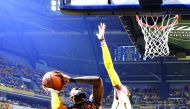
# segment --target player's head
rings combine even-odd
[[[71,101],[75,103],[83,101],[86,99],[86,95],[85,91],[81,88],[73,88],[70,93],[70,95]]]

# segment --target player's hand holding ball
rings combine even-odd
[[[70,76],[67,75],[62,73],[59,71],[51,71],[49,72],[48,72],[43,76],[42,81],[42,87],[43,87],[45,91],[52,92],[57,92],[57,93],[63,89],[64,85],[70,83]]]

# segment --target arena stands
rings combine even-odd
[[[39,104],[30,104],[26,103],[16,100],[9,100],[5,101],[0,101],[0,109],[49,109],[44,106]]]
[[[134,108],[147,107],[145,106],[150,107],[150,106],[156,108],[156,106],[163,107],[181,107],[183,109],[189,109],[190,107],[190,98],[189,94],[190,90],[190,85],[187,85],[176,88],[170,88],[170,95],[168,99],[164,99],[160,98],[159,90],[155,88],[147,88],[143,89],[137,88],[133,88],[133,94],[132,101]],[[105,107],[110,107],[113,99],[113,90],[112,90],[109,95],[105,98],[105,102],[104,103]]]
[[[8,90],[13,93],[14,92],[22,94],[24,93],[27,95],[31,95],[31,93],[33,93],[39,96],[41,95],[44,96],[49,96],[49,94],[43,90],[41,83],[43,75],[46,73],[33,68],[27,63],[18,63],[14,64],[3,58],[0,58],[0,77],[1,75],[0,82],[0,87],[1,85],[3,90],[4,89]],[[67,104],[71,103],[70,102],[69,94],[70,90],[74,87],[81,87],[87,92],[88,98],[91,93],[91,91],[92,87],[84,85],[72,84],[68,86],[65,86],[64,91],[63,93],[63,91],[60,93],[63,98],[64,98],[63,101]],[[8,99],[10,100],[6,100],[5,99],[6,103],[3,102],[3,105],[8,106],[10,104],[28,107],[40,109],[46,109],[41,107],[44,107],[38,104],[30,104],[22,102],[18,100],[14,100]],[[26,92],[23,92],[24,91]]]
[[[35,69],[28,64],[27,63],[23,64],[19,63],[15,64],[3,58],[0,58],[0,86],[5,87],[9,87],[4,89],[14,92],[21,93],[25,93],[26,95],[30,95],[34,96],[36,95],[45,96],[49,96],[42,88],[41,84],[41,80],[45,72]],[[160,93],[158,88],[154,87],[144,88],[133,88],[132,86],[133,94],[132,99],[133,107],[139,109],[137,108],[146,107],[154,107],[158,106],[163,107],[161,106],[170,107],[186,107],[183,109],[187,109],[190,108],[190,85],[186,84],[188,85],[184,85],[177,87],[170,87],[169,98],[165,99],[160,98]],[[4,109],[12,109],[11,106],[22,106],[28,109],[48,109],[48,107],[44,105],[40,104],[25,102],[21,100],[15,99],[11,99],[7,97],[6,99],[2,100],[1,99],[0,106]],[[61,92],[61,96],[65,104],[70,104],[69,91],[74,87],[82,87],[87,93],[88,97],[90,96],[92,87],[90,86],[74,84],[70,84],[72,85],[66,86],[64,87],[64,91]],[[104,100],[104,106],[108,108],[110,108],[112,103],[113,97],[113,89]]]

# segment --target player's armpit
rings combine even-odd
[[[51,101],[51,105],[52,109],[69,109],[65,106],[64,106],[59,98],[57,93],[56,92],[52,92],[51,97],[52,95]]]
[[[108,49],[107,45],[103,45],[101,46],[102,48],[103,56],[104,64],[105,66],[111,81],[113,86],[115,86],[121,84],[119,77],[116,72],[113,65],[110,53]]]

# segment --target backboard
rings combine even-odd
[[[116,0],[112,0],[112,4],[116,4],[116,5],[120,4],[121,5],[130,5],[128,4],[135,5],[140,5],[140,2],[142,1],[146,2],[146,0]],[[190,1],[188,0],[162,0],[162,4],[164,5],[169,4],[184,5],[186,5],[190,4]],[[153,4],[154,3],[159,2],[159,0],[154,0]],[[149,2],[148,0],[147,3]]]
[[[188,0],[163,0],[163,4],[173,4],[182,5],[186,5],[190,4],[190,1]]]
[[[187,52],[186,54],[190,55],[190,34],[189,36],[190,30],[190,0],[93,0],[61,0],[60,6],[60,10],[64,13],[63,14],[69,15],[84,16],[82,15],[101,16],[108,16],[112,15],[121,16],[130,16],[132,20],[136,19],[132,16],[139,15],[150,15],[171,14],[176,15],[177,13],[180,17],[178,25],[175,26],[169,35],[169,39],[170,49],[172,55],[175,55],[178,51],[181,52],[181,50]],[[148,8],[143,5],[142,2],[146,2],[145,5],[148,4]],[[160,5],[157,4],[160,3]],[[129,26],[132,24],[128,25]]]
[[[136,15],[137,13],[146,14],[151,12],[152,13],[161,13],[163,12],[169,14],[189,14],[190,12],[190,0],[61,0],[60,7],[61,11],[65,14],[72,15],[113,15]],[[143,2],[142,1],[150,5],[148,9],[144,8],[141,2]],[[155,3],[156,5],[162,1],[160,5],[159,6],[155,8]]]

